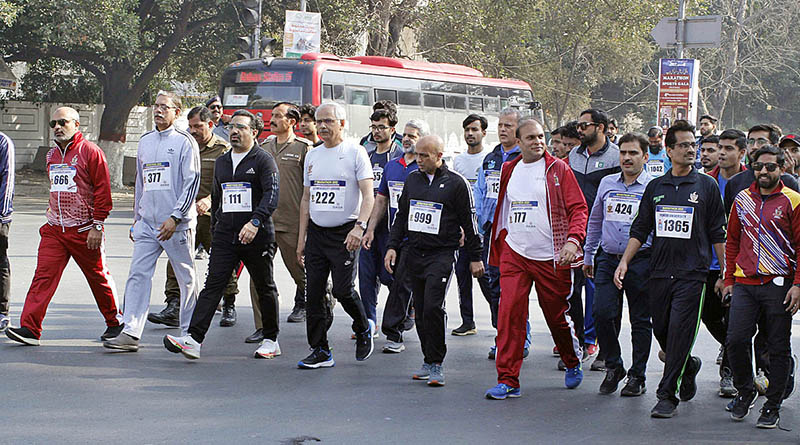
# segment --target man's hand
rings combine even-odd
[[[196,210],[199,216],[200,215],[205,215],[208,210],[209,210],[211,206],[211,202],[210,195],[206,197],[201,199],[197,201],[196,202]]]
[[[374,238],[374,232],[371,228],[366,231],[361,241],[361,246],[366,249],[369,250],[371,246],[371,244]]]
[[[726,304],[725,300],[725,296],[727,295],[731,295],[733,290],[733,286],[732,285],[728,286],[725,286],[723,290],[722,291],[721,298],[723,302],[723,307],[728,307],[730,306],[730,302],[729,300]]]
[[[463,247],[464,246],[465,238],[465,234],[463,230],[463,228],[461,228],[461,234],[459,242],[459,247]]]
[[[620,261],[616,270],[615,271],[613,280],[618,289],[622,289],[625,276],[627,272],[628,266],[626,261]]]
[[[98,249],[101,245],[103,237],[103,233],[102,230],[97,230],[96,228],[92,227],[89,231],[87,235],[87,245],[88,249],[93,250]]]
[[[575,243],[571,242],[567,242],[562,249],[559,254],[559,259],[558,264],[563,266],[571,264],[578,256],[579,248]]]
[[[362,238],[364,233],[362,228],[356,225],[351,230],[348,234],[344,242],[348,251],[355,251],[360,247]]]
[[[133,236],[135,223],[130,227],[129,234],[129,239],[133,242],[135,241]]]
[[[391,274],[393,274],[393,268],[394,268],[397,255],[396,251],[393,249],[388,249],[385,256],[384,261],[384,265],[386,270]]]
[[[157,238],[161,241],[166,241],[170,239],[173,235],[175,231],[176,227],[175,221],[172,217],[168,217],[162,224],[159,229],[159,234]]]
[[[296,252],[297,258],[299,264],[304,267],[304,256],[305,240],[303,237],[302,239],[298,241]]]
[[[585,277],[592,279],[594,278],[593,270],[593,266],[591,265],[584,265],[582,269]]]
[[[470,262],[470,271],[473,277],[478,278],[482,277],[483,276],[485,271],[483,262],[481,261],[478,261],[474,262]]]
[[[720,278],[716,281],[714,289],[717,295],[721,297],[722,297],[726,294],[722,292],[726,289],[723,278]]]
[[[250,243],[254,239],[258,232],[258,228],[253,225],[252,222],[249,222],[244,225],[240,231],[239,236],[239,241],[245,245]]]
[[[800,288],[793,285],[787,293],[784,303],[786,305],[788,304],[786,311],[791,313],[792,316],[797,312],[800,307]]]

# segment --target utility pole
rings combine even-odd
[[[300,0],[300,8],[301,12],[306,12],[307,10],[307,0]]]
[[[261,29],[262,0],[258,0],[257,5],[257,13],[258,21],[254,28],[253,34],[252,51],[252,57],[256,59],[260,57],[261,43],[261,32],[260,27]]]
[[[686,37],[686,4],[685,0],[679,0],[679,11],[677,20],[676,33],[676,40],[677,58],[681,59],[684,58],[684,49]]]

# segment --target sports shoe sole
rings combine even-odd
[[[400,347],[394,348],[385,346],[381,349],[383,353],[392,354],[397,354],[402,352],[406,349],[404,345],[400,345]]]
[[[625,391],[625,388],[621,389],[620,396],[625,397],[637,397],[642,395],[646,393],[647,391],[646,387],[643,387],[641,391],[637,392]]]
[[[422,374],[413,374],[412,377],[413,380],[428,380],[429,378],[429,373],[428,375]]]
[[[778,427],[780,419],[779,419],[773,424],[768,424],[758,423],[757,422],[756,427],[762,429],[774,429]]]
[[[171,352],[176,353],[180,353],[188,359],[195,360],[199,359],[199,354],[195,355],[188,352],[188,350],[183,348],[180,344],[171,339],[169,336],[165,336],[163,340],[165,347]]]
[[[450,335],[457,336],[461,336],[476,335],[478,330],[474,328],[466,331],[459,331],[453,330]]]
[[[298,362],[298,368],[303,369],[311,369],[326,368],[330,368],[335,366],[335,361],[332,359],[314,364],[307,364],[302,361]]]
[[[670,418],[674,417],[675,413],[674,411],[670,413],[665,413],[651,412],[651,417],[654,418]]]
[[[128,352],[137,352],[139,348],[138,346],[128,345],[119,345],[113,344],[108,341],[102,343],[105,348],[119,351]]]
[[[17,334],[13,331],[11,329],[7,329],[6,332],[7,337],[12,340],[26,345],[33,346],[40,346],[40,340],[38,339],[27,338]]]
[[[429,386],[436,387],[440,387],[445,386],[445,381],[443,380],[436,380],[428,379],[427,385]]]
[[[756,393],[756,396],[750,404],[746,412],[743,416],[739,417],[736,417],[732,411],[732,410],[733,409],[729,410],[728,409],[726,405],[726,410],[731,412],[730,416],[732,420],[739,422],[743,421],[749,414],[752,409],[755,405],[757,400],[759,397],[758,393]]]
[[[267,354],[262,354],[257,351],[254,354],[254,358],[259,359],[273,359],[281,355],[281,351],[278,348],[275,352]]]
[[[508,398],[517,398],[521,397],[521,393],[508,393],[504,394],[501,396],[497,396],[493,395],[488,392],[485,394],[485,398],[491,400],[504,400]]]

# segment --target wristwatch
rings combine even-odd
[[[171,215],[170,218],[172,218],[176,225],[180,224],[182,221],[182,219],[176,217]]]
[[[368,226],[367,222],[363,221],[356,221],[356,225],[362,229],[364,231],[366,231]]]
[[[261,223],[261,221],[257,218],[255,217],[251,219],[251,223],[254,227],[259,228]]]
[[[104,225],[100,223],[96,223],[92,226],[95,230],[102,231],[103,231]]]

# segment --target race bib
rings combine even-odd
[[[631,224],[638,212],[640,201],[642,195],[637,193],[617,192],[611,192],[607,197],[605,203],[605,220],[610,221]]]
[[[485,174],[487,193],[486,198],[497,199],[499,194],[500,186],[500,171],[486,171]]]
[[[655,177],[659,177],[664,175],[666,170],[665,168],[665,164],[663,160],[651,160],[646,163],[648,173]]]
[[[171,178],[169,162],[158,162],[154,163],[147,163],[143,165],[143,182],[145,191],[171,190],[171,186],[170,182]]]
[[[68,164],[52,164],[49,168],[49,175],[51,184],[50,189],[51,192],[75,192],[78,190],[75,182],[76,168]]]
[[[438,235],[443,206],[444,204],[425,201],[411,200],[409,208],[408,225],[408,230],[418,232]]]
[[[222,190],[223,200],[222,205],[223,213],[240,212],[252,212],[252,188],[250,183],[246,182],[229,182],[222,184]]]
[[[692,231],[694,207],[682,206],[656,205],[656,236],[660,237],[682,239],[690,239]]]
[[[390,196],[390,208],[397,210],[399,207],[399,200],[401,195],[405,184],[401,181],[388,181],[388,184]]]
[[[346,186],[346,181],[342,180],[312,180],[310,190],[310,210],[315,211],[342,211],[344,208],[344,202]]]
[[[521,232],[531,232],[535,230],[534,213],[538,208],[538,201],[512,201],[511,203],[509,217],[509,231],[514,233]]]
[[[376,191],[379,187],[380,183],[382,179],[383,173],[383,168],[376,164],[373,168],[373,186]]]

